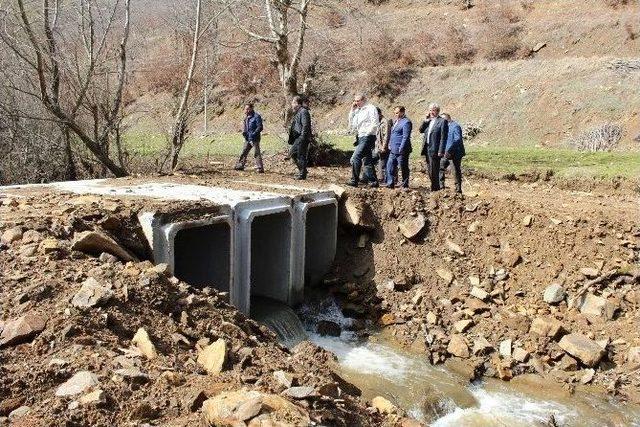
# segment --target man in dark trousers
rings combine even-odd
[[[425,156],[428,167],[428,171],[431,183],[431,190],[436,191],[440,190],[439,174],[440,166],[440,160],[444,155],[448,133],[448,125],[447,121],[439,116],[440,108],[438,104],[434,103],[430,105],[428,114],[419,129],[420,133],[424,133],[421,155]]]
[[[441,189],[445,187],[445,171],[451,162],[453,165],[455,181],[455,189],[456,193],[462,193],[462,178],[461,165],[462,157],[466,155],[464,146],[461,126],[456,122],[452,120],[450,115],[443,112],[442,117],[448,122],[448,136],[446,145],[444,151],[444,156],[441,162],[440,169],[440,176],[439,180]]]
[[[288,141],[289,145],[291,145],[290,156],[295,163],[299,171],[295,179],[304,180],[307,176],[307,159],[308,147],[311,140],[311,119],[310,114],[307,108],[303,106],[304,100],[301,96],[294,96],[291,105],[294,112],[294,116],[291,122]]]
[[[243,129],[242,134],[244,138],[244,146],[234,170],[244,170],[244,169],[249,152],[253,147],[254,151],[255,163],[257,172],[262,173],[264,172],[263,163],[260,148],[261,133],[263,129],[263,124],[261,116],[254,110],[254,105],[251,103],[247,103],[244,108],[245,117],[243,121]]]
[[[397,168],[399,165],[402,175],[402,188],[407,189],[409,185],[409,156],[412,150],[411,141],[412,122],[405,116],[405,106],[397,106],[394,110],[395,120],[391,128],[391,132],[389,144],[389,153],[387,162],[386,181],[386,188],[393,188]]]

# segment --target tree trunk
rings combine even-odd
[[[77,171],[75,163],[73,157],[73,151],[71,145],[71,139],[69,130],[66,126],[62,126],[62,130],[63,138],[65,146],[65,162],[66,164],[65,179],[72,181],[77,180]]]

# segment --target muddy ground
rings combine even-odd
[[[4,197],[0,209],[0,274],[2,343],[0,354],[0,426],[11,415],[12,425],[206,425],[242,419],[242,425],[375,425],[400,423],[400,417],[385,418],[332,370],[333,356],[307,342],[292,351],[280,346],[271,331],[238,313],[214,289],[195,289],[166,274],[165,269],[143,260],[149,256],[134,216],[149,200],[52,194],[39,190],[22,190],[23,197]],[[434,194],[425,190],[427,176],[414,172],[413,191],[350,189],[342,196],[342,221],[336,265],[323,286],[340,298],[344,311],[386,329],[399,343],[424,354],[432,363],[445,363],[471,377],[485,375],[508,379],[523,373],[536,373],[569,389],[589,383],[623,399],[640,401],[639,264],[640,235],[638,197],[634,192],[595,185],[588,192],[561,188],[548,182],[495,181],[472,177],[465,182],[465,197],[455,196],[449,189]],[[155,179],[248,188],[265,182],[296,185],[288,165],[264,175],[220,169]],[[129,253],[118,258],[71,248],[81,232],[97,231],[111,237]],[[321,187],[348,180],[346,168],[315,168],[304,186]],[[215,367],[202,363],[201,353],[212,354]],[[172,210],[202,207],[202,203],[173,205]],[[364,212],[360,220],[346,214],[346,210]],[[548,286],[554,285],[552,298],[542,299]]]

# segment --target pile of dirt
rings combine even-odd
[[[611,393],[639,401],[640,340],[637,333],[640,301],[640,230],[637,205],[621,197],[571,194],[554,188],[493,183],[494,191],[463,198],[444,191],[436,193],[414,191],[406,193],[350,189],[343,197],[342,236],[334,278],[326,283],[339,298],[346,314],[370,318],[406,347],[425,354],[432,363],[447,363],[451,368],[464,371],[471,379],[482,374],[507,380],[519,374],[536,373],[565,384],[570,388],[584,384],[600,385]]]
[[[155,425],[189,426],[198,425],[378,425],[381,419],[358,399],[359,391],[333,372],[334,356],[307,342],[292,350],[282,347],[269,329],[247,318],[227,303],[227,295],[209,288],[196,289],[168,274],[166,265],[145,261],[146,248],[136,220],[137,212],[149,203],[131,198],[123,201],[107,197],[48,195],[3,200],[0,209],[0,277],[0,425],[8,419],[15,425],[64,425],[68,426]]]

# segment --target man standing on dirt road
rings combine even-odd
[[[247,158],[249,153],[252,148],[254,149],[255,165],[258,173],[263,173],[264,171],[263,163],[260,148],[261,133],[263,129],[263,124],[261,116],[254,109],[254,105],[251,103],[247,103],[244,108],[245,117],[243,123],[243,129],[242,134],[244,138],[244,146],[234,170],[244,170]]]
[[[444,151],[444,156],[441,162],[439,183],[441,188],[445,188],[445,174],[450,162],[453,164],[454,175],[455,179],[455,189],[456,193],[462,193],[462,178],[461,165],[462,157],[466,155],[464,146],[461,126],[457,122],[453,121],[448,113],[443,113],[441,116],[448,122],[448,135],[446,145]]]
[[[378,112],[375,106],[367,102],[366,97],[361,94],[356,94],[348,116],[349,130],[355,132],[357,136],[356,148],[351,159],[352,169],[352,178],[347,184],[356,188],[360,180],[360,174],[362,166],[364,165],[364,176],[362,181],[366,183],[371,187],[378,187],[379,185],[375,170],[373,166],[373,152],[375,145],[379,122]]]
[[[291,122],[289,133],[288,144],[291,145],[290,156],[298,168],[298,174],[295,178],[299,180],[305,180],[307,176],[307,161],[308,147],[311,140],[311,117],[309,111],[303,104],[305,101],[302,96],[297,95],[292,98],[291,106],[294,112],[294,116]]]
[[[391,129],[391,133],[389,145],[389,155],[387,165],[386,178],[387,176],[386,188],[393,188],[398,166],[400,167],[402,175],[402,188],[406,190],[409,186],[409,156],[412,150],[411,143],[412,122],[405,116],[405,106],[398,106],[394,108],[395,121]]]
[[[428,167],[427,168],[431,183],[431,191],[436,191],[440,190],[439,172],[440,168],[440,160],[444,155],[448,133],[448,125],[447,121],[439,116],[440,108],[438,104],[433,103],[429,106],[429,110],[425,120],[419,128],[420,133],[424,133],[421,155],[425,156]]]
[[[386,175],[386,169],[389,152],[389,146],[391,131],[394,122],[390,119],[385,118],[380,108],[376,107],[378,113],[379,121],[378,132],[377,130],[374,156],[374,160],[377,160],[377,169],[381,182],[385,183],[387,182]]]

